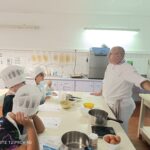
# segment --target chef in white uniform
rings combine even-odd
[[[119,119],[123,121],[122,125],[127,134],[128,131],[128,122],[135,108],[135,104],[133,99],[132,98],[132,88],[134,84],[137,86],[142,88],[146,90],[150,90],[150,81],[147,79],[138,74],[134,68],[134,67],[129,64],[125,63],[124,58],[125,52],[123,48],[118,46],[112,48],[108,56],[109,63],[106,69],[104,78],[103,83],[102,89],[100,92],[90,93],[97,96],[101,95],[105,97],[106,102],[109,106],[115,115],[117,119]]]

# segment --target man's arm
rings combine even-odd
[[[142,82],[141,85],[142,88],[148,91],[150,91],[150,81],[148,80],[146,80]]]

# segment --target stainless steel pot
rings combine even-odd
[[[71,131],[66,133],[62,136],[61,140],[63,144],[61,147],[61,149],[66,150],[88,150],[89,144],[89,137],[85,134],[81,132],[75,131]]]
[[[107,120],[112,120],[120,123],[124,123],[122,122],[124,121],[116,119],[108,117],[108,113],[106,111],[98,109],[90,109],[92,110],[88,110],[90,111],[88,112],[90,116],[90,120],[92,125],[96,125],[105,126],[107,124]]]

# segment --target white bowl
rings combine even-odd
[[[117,135],[106,134],[108,135],[103,136],[103,140],[107,146],[107,150],[119,150],[120,142],[122,140],[116,141],[114,138],[110,143],[110,140],[107,141],[106,139],[108,138],[109,140],[109,137],[117,137],[116,136]],[[118,138],[119,137],[120,139],[120,136],[117,136]],[[108,141],[109,141],[109,142],[108,143]],[[117,142],[118,142],[118,143],[117,144]]]

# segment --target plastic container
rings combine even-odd
[[[98,135],[94,133],[90,133],[89,136],[88,134],[90,142],[89,143],[91,147],[95,150],[97,150],[98,140]]]

